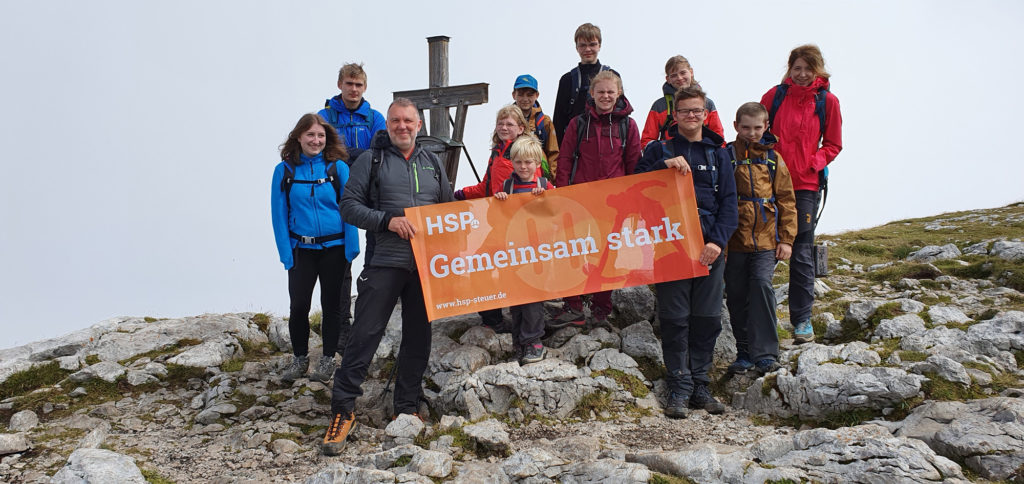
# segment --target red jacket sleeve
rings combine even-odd
[[[569,185],[569,180],[573,162],[573,157],[576,150],[578,141],[576,131],[578,117],[573,117],[569,122],[564,132],[559,150],[560,156],[560,166],[556,173],[555,185],[559,187],[564,187]]]
[[[508,161],[498,155],[489,165],[488,169],[483,178],[478,184],[466,187],[462,189],[463,193],[467,199],[483,198],[488,196],[487,191],[488,173],[490,176],[490,195],[502,190],[504,181],[512,174],[514,170],[512,166]]]
[[[721,121],[717,110],[708,113],[705,123],[707,127],[716,133],[720,136],[725,137],[724,128]]]
[[[816,171],[822,171],[830,162],[834,160],[842,148],[842,119],[838,99],[830,92],[826,94],[825,110],[826,118],[826,129],[822,141],[821,147],[816,151],[812,157],[812,165]]]
[[[766,109],[770,111],[772,102],[774,98],[776,87],[773,87],[763,95],[760,102]],[[772,129],[769,127],[769,131]]]
[[[659,137],[661,125],[663,124],[667,116],[667,113],[662,113],[652,110],[648,113],[640,139],[640,146],[642,150],[650,141],[657,140]]]

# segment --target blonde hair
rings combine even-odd
[[[747,116],[760,119],[767,123],[769,118],[769,114],[766,108],[758,102],[748,102],[741,105],[736,112],[736,122],[740,121],[742,116]]]
[[[511,161],[526,159],[534,161],[539,165],[544,158],[544,154],[542,146],[539,140],[531,133],[528,133],[518,137],[513,143],[510,150]]]
[[[350,63],[343,65],[339,71],[338,80],[339,84],[346,77],[357,79],[362,79],[363,83],[367,85],[367,76],[362,64]]]
[[[803,59],[814,72],[817,77],[828,79],[831,75],[825,70],[823,57],[819,47],[813,44],[807,44],[794,48],[791,52],[788,61],[786,74],[783,79],[783,81],[790,76],[790,73],[797,59]]]
[[[497,112],[496,123],[507,117],[512,118],[518,125],[522,127],[525,134],[528,131],[527,126],[527,122],[521,109],[516,104],[511,104],[503,107]],[[497,133],[496,127],[492,135],[492,147],[500,144],[501,140]]]
[[[617,87],[620,97],[623,93],[623,88],[621,78],[611,70],[606,70],[604,71],[600,71],[591,81],[589,91],[592,97],[593,96],[595,85],[600,82],[613,81]]]

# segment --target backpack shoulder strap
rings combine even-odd
[[[514,180],[510,177],[503,182],[503,186],[502,191],[506,193],[507,194],[511,194],[513,193],[514,185]]]
[[[380,208],[380,185],[379,174],[380,166],[382,162],[383,150],[379,148],[371,148],[371,165],[368,183],[370,190],[370,201],[372,205],[372,208],[379,210]]]
[[[826,128],[826,100],[828,91],[825,87],[821,87],[815,95],[815,112],[819,120],[820,132],[823,139]]]
[[[707,169],[711,172],[712,183],[716,194],[719,190],[718,177],[719,176],[716,161],[716,147],[712,146],[705,146],[705,149]]]
[[[327,168],[327,177],[335,190],[336,194],[336,200],[340,208],[340,202],[342,195],[343,187],[342,187],[340,178],[338,175],[337,165],[338,161],[336,160],[330,162]]]
[[[671,140],[666,139],[664,140],[659,140],[662,147],[663,155],[664,159],[666,159],[674,157],[674,150]]]
[[[775,116],[788,90],[788,85],[784,83],[780,83],[776,88],[771,107],[769,109],[769,126],[774,128],[774,122]]]
[[[587,113],[582,113],[576,116],[576,145],[574,150],[571,170],[569,180],[569,185],[573,184],[578,165],[578,161],[580,153],[580,146],[587,127],[584,123],[589,123],[589,117],[585,117]]]
[[[629,122],[630,118],[628,116],[624,116],[619,120],[620,147],[621,151],[624,159],[626,154],[625,150],[628,140]]]
[[[569,99],[570,107],[574,105],[582,86],[582,74],[578,66],[577,66],[570,70],[570,75],[572,94]]]

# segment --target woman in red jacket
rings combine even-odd
[[[497,114],[495,128],[492,138],[492,147],[487,169],[483,178],[478,184],[466,187],[456,191],[454,195],[457,200],[462,200],[489,197],[502,190],[504,181],[510,177],[514,170],[511,160],[510,150],[514,141],[527,130],[527,123],[522,111],[517,105],[511,104],[500,109]],[[504,331],[502,309],[492,309],[479,312],[483,325],[498,331]],[[538,166],[537,177],[541,177],[541,171]]]
[[[788,71],[781,85],[771,88],[760,101],[770,112],[770,131],[779,138],[775,149],[787,163],[795,190],[798,216],[798,234],[794,242],[790,271],[789,296],[790,320],[795,327],[795,342],[800,343],[814,341],[814,333],[810,321],[814,295],[814,234],[825,169],[835,158],[842,148],[841,124],[842,120],[838,99],[829,90],[829,74],[824,67],[824,62],[820,49],[814,45],[803,45],[792,50],[788,62]]]

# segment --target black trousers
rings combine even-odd
[[[721,331],[721,310],[723,295],[724,254],[720,256],[711,266],[708,276],[673,281],[656,284],[656,294],[661,331],[663,354],[667,371],[666,381],[670,390],[685,396],[691,395],[695,383],[708,384],[710,380],[708,373],[712,363],[715,344]]]
[[[345,257],[345,249],[342,245],[321,249],[296,249],[294,255],[294,265],[288,272],[288,281],[290,300],[289,330],[294,356],[307,356],[310,329],[309,322],[309,315],[313,290],[318,279],[320,284],[322,316],[321,331],[323,339],[323,355],[332,357],[336,351],[342,317],[341,285],[344,273],[349,271],[350,264]]]
[[[731,252],[726,263],[725,276],[725,284],[730,321],[736,341],[737,357],[753,362],[768,358],[778,360],[779,346],[777,330],[776,301],[771,282],[776,264],[775,250],[765,250],[749,253]]]
[[[798,220],[798,233],[793,245],[792,256],[790,262],[789,302],[790,320],[793,325],[810,319],[814,300],[815,265],[814,258],[815,228],[814,219],[817,213],[820,201],[820,191],[798,190],[795,192]]]
[[[362,395],[361,385],[367,376],[368,368],[385,332],[389,320],[398,299],[402,300],[402,339],[397,362],[394,397],[394,414],[416,412],[422,389],[422,379],[427,367],[431,345],[431,328],[425,310],[422,289],[417,272],[398,268],[378,267],[366,267],[356,280],[358,294],[352,328],[341,365],[335,372],[332,394],[332,413],[346,413],[353,412],[356,398]]]

